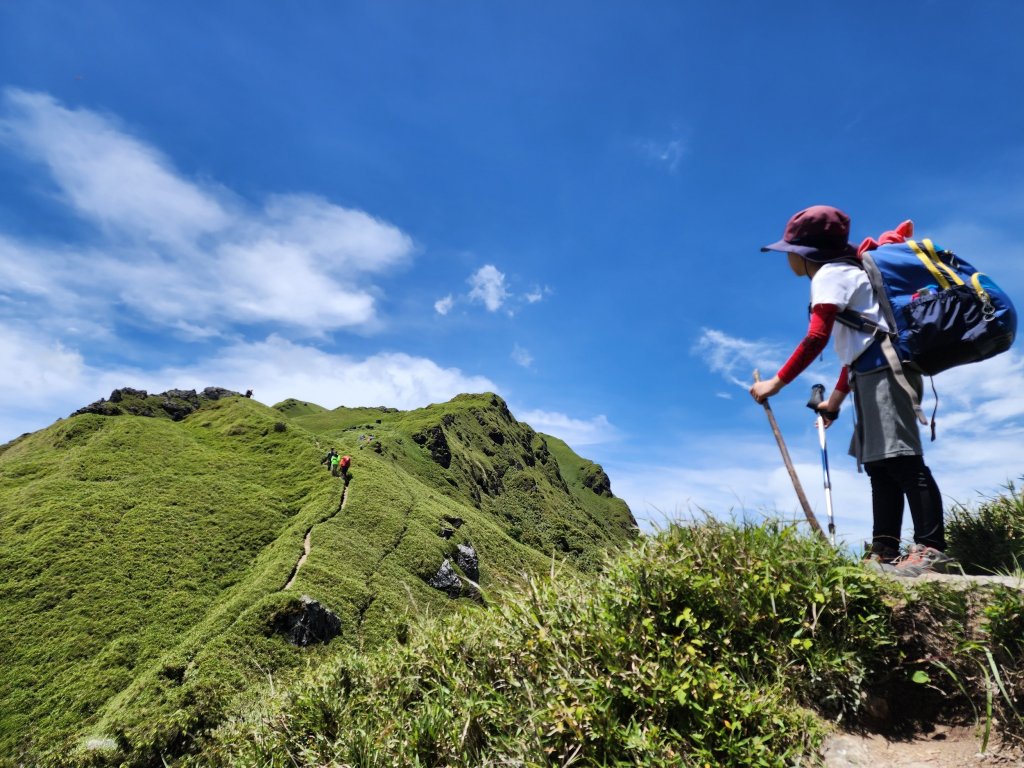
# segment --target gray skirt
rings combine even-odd
[[[855,399],[856,421],[850,447],[850,454],[861,464],[899,456],[924,455],[916,416],[909,396],[899,385],[890,369],[886,368],[866,373],[850,372],[850,383]],[[906,377],[920,397],[923,393],[923,383],[921,375],[905,368]]]

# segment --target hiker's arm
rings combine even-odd
[[[825,416],[825,413],[830,412],[835,414],[839,413],[842,404],[850,391],[848,378],[849,372],[848,366],[844,366],[842,369],[834,389],[829,398],[818,405],[817,408],[821,415],[826,429],[835,421]]]
[[[757,402],[762,403],[766,398],[775,394],[792,381],[813,362],[822,351],[829,340],[838,310],[837,305],[819,304],[813,307],[807,334],[775,376],[771,379],[756,383],[750,389],[750,393]]]

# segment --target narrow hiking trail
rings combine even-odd
[[[293,569],[290,577],[282,589],[282,591],[291,589],[297,577],[300,570],[305,563],[311,551],[311,537],[313,529],[316,525],[327,522],[343,510],[347,502],[349,487],[348,483],[346,483],[343,490],[341,501],[337,510],[328,517],[311,526],[306,532],[304,540],[304,550]]]

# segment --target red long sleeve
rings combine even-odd
[[[777,374],[784,383],[788,384],[807,368],[822,351],[828,342],[839,309],[836,305],[828,304],[818,304],[813,307],[807,334]]]

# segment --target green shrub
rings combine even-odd
[[[967,573],[997,573],[1019,571],[1024,561],[1024,500],[1012,483],[1007,486],[1007,494],[985,500],[975,509],[960,505],[954,506],[946,525],[949,553],[959,561]]]

